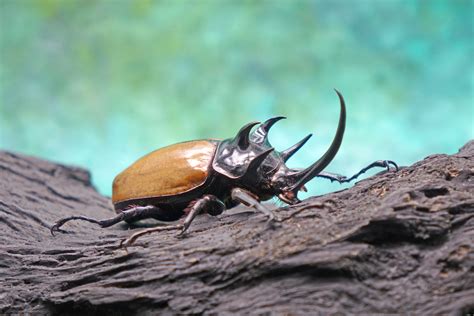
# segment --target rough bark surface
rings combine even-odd
[[[15,314],[19,313],[97,315],[102,313],[153,315],[158,313],[249,314],[273,313],[280,314],[374,313],[461,314],[474,313],[474,141],[470,141],[455,155],[433,155],[396,173],[383,173],[361,181],[349,189],[305,200],[300,205],[275,209],[277,215],[287,219],[277,228],[267,228],[264,215],[242,208],[228,211],[217,220],[208,216],[198,217],[185,238],[176,238],[176,232],[163,232],[143,237],[126,252],[118,247],[119,241],[146,225],[158,225],[151,220],[140,227],[121,224],[103,230],[88,222],[71,222],[63,227],[71,233],[50,236],[49,226],[61,217],[80,214],[101,218],[113,216],[109,199],[94,191],[87,171],[6,152],[0,153],[0,314]]]

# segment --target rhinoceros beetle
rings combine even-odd
[[[269,142],[267,136],[270,129],[276,122],[285,118],[280,116],[271,118],[263,123],[253,122],[242,127],[234,138],[222,140],[207,139],[180,143],[159,149],[139,159],[115,178],[113,182],[112,202],[118,215],[110,219],[98,220],[83,216],[71,216],[57,221],[51,228],[52,235],[56,231],[66,232],[59,228],[69,220],[83,220],[97,224],[102,227],[108,227],[122,221],[131,222],[147,218],[152,218],[162,221],[175,221],[185,216],[183,224],[151,228],[132,235],[124,244],[129,246],[139,236],[156,231],[179,229],[184,234],[197,214],[206,213],[215,216],[240,203],[252,207],[266,215],[271,222],[275,220],[273,212],[260,202],[276,197],[288,204],[292,205],[300,202],[297,196],[298,191],[305,190],[304,184],[317,176],[341,183],[351,181],[369,169],[375,167],[384,167],[390,170],[390,164],[398,171],[398,167],[393,161],[387,160],[375,161],[351,177],[344,176],[323,171],[335,156],[341,144],[345,130],[346,110],[343,96],[336,90],[340,103],[340,114],[336,134],[329,148],[322,157],[306,169],[294,169],[286,166],[285,162],[309,140],[310,134],[291,147],[281,152],[275,151]],[[259,124],[258,128],[251,134],[252,128]]]

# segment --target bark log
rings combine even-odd
[[[100,195],[91,185],[89,173],[84,170],[7,152],[0,152],[0,314],[59,314],[96,315],[112,312],[116,315],[170,313],[221,314],[251,314],[274,313],[278,314],[377,313],[451,314],[474,313],[474,141],[470,141],[456,155],[433,155],[395,173],[382,173],[359,182],[349,189],[308,199],[296,206],[276,208],[276,215],[287,219],[278,227],[268,229],[264,216],[245,208],[239,208],[225,212],[219,220],[206,216],[198,217],[186,237],[176,238],[176,232],[164,232],[143,237],[126,252],[118,247],[119,241],[141,228],[121,223],[105,230],[87,222],[71,222],[63,227],[71,233],[51,236],[48,228],[59,218],[79,214],[101,218],[114,215],[108,198]],[[148,221],[140,226],[154,226],[158,222]]]

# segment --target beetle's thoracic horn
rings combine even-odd
[[[282,151],[280,154],[284,162],[285,162],[295,153],[312,137],[312,134],[310,134],[303,138],[302,140],[295,144],[291,147],[286,150]]]
[[[271,148],[259,154],[251,160],[247,169],[247,173],[256,171],[261,164],[262,164],[265,159],[270,153],[274,151],[274,148]]]
[[[256,125],[260,123],[261,122],[251,122],[242,127],[234,139],[240,149],[247,149],[250,143],[249,138],[249,134],[252,128]]]
[[[270,129],[274,124],[280,120],[285,119],[287,118],[282,116],[278,116],[276,117],[270,118],[260,125],[258,129],[254,132],[252,136],[255,143],[259,144],[263,143],[267,139],[267,135]]]
[[[342,142],[343,137],[345,129],[346,115],[346,111],[344,99],[339,91],[335,90],[339,98],[341,110],[337,129],[336,134],[329,148],[323,156],[317,161],[309,167],[295,174],[296,178],[296,183],[291,186],[290,191],[296,192],[307,182],[313,178],[327,166],[332,160],[335,156]]]

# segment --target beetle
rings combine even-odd
[[[70,220],[83,220],[97,224],[102,227],[108,227],[122,221],[130,223],[147,218],[153,218],[165,222],[176,221],[184,217],[182,224],[151,228],[135,234],[125,242],[128,246],[139,236],[156,231],[178,229],[184,234],[198,213],[207,213],[214,216],[241,203],[265,214],[271,222],[276,220],[273,212],[260,202],[276,196],[283,202],[292,205],[300,202],[297,196],[298,191],[305,190],[304,184],[317,176],[341,183],[351,181],[373,167],[383,167],[389,170],[391,165],[398,170],[396,163],[390,160],[377,160],[350,177],[323,171],[336,155],[342,142],[346,123],[346,110],[344,98],[341,93],[335,90],[339,98],[340,112],[338,125],[335,136],[330,146],[323,156],[306,169],[294,169],[286,166],[287,160],[305,144],[312,135],[310,134],[291,147],[281,152],[275,151],[268,140],[268,131],[278,121],[285,118],[281,116],[271,118],[263,123],[252,122],[242,127],[235,137],[223,140],[207,139],[191,141],[176,144],[156,150],[141,158],[115,177],[113,184],[112,202],[117,215],[112,218],[99,220],[83,216],[73,216],[64,218],[56,222],[51,228],[52,235],[55,231],[64,232],[60,227]],[[253,127],[259,124],[258,128],[251,134]]]

